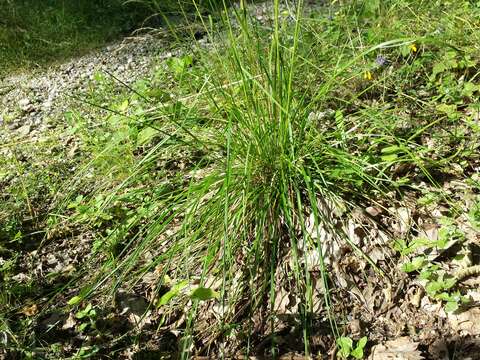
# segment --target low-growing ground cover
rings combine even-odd
[[[478,350],[477,289],[480,210],[479,145],[479,8],[475,2],[396,1],[356,1],[323,5],[268,3],[245,8],[237,7],[199,18],[197,23],[171,28],[170,40],[190,38],[177,53],[162,54],[149,76],[132,82],[120,73],[97,73],[69,101],[59,136],[33,143],[15,138],[2,154],[0,221],[2,294],[0,321],[3,345],[12,356],[61,358],[104,357],[266,357],[359,358],[386,359],[393,353],[403,352],[411,359],[473,356]]]
[[[95,2],[83,0],[47,0],[43,1],[27,0],[3,0],[0,4],[0,78],[8,73],[22,69],[33,69],[54,62],[60,62],[74,55],[78,55],[109,43],[139,27],[149,13],[147,7],[138,5],[139,3],[126,4],[121,0],[104,0]]]

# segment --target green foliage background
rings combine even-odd
[[[124,4],[124,0],[102,0],[98,1],[82,0],[1,0],[0,5],[0,76],[8,71],[45,64],[54,60],[59,61],[66,57],[84,52],[108,42],[140,25],[149,12],[148,8],[139,3]]]

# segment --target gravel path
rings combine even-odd
[[[33,139],[46,132],[55,125],[51,123],[52,119],[66,111],[67,97],[75,93],[80,93],[86,90],[88,82],[98,72],[109,72],[128,84],[149,74],[154,60],[172,56],[172,52],[168,51],[168,43],[164,38],[148,35],[143,37],[127,38],[80,57],[72,59],[60,65],[55,65],[48,68],[26,73],[11,75],[0,81],[0,144],[8,142],[12,137],[24,137],[28,136]]]

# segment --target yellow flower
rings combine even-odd
[[[367,80],[372,80],[373,77],[371,72],[369,71],[365,71],[364,74],[364,79]]]
[[[417,50],[416,43],[415,45],[414,43],[410,45],[410,50],[415,53],[416,51],[417,53],[418,48]]]

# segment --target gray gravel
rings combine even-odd
[[[95,73],[108,71],[126,83],[130,83],[148,74],[154,60],[172,56],[164,39],[150,35],[134,38],[127,38],[90,53],[84,56],[72,59],[63,64],[27,73],[22,73],[8,76],[0,82],[0,145],[16,137],[37,136],[48,131],[53,125],[50,120],[66,111],[67,96],[85,91],[89,82],[93,77]]]

